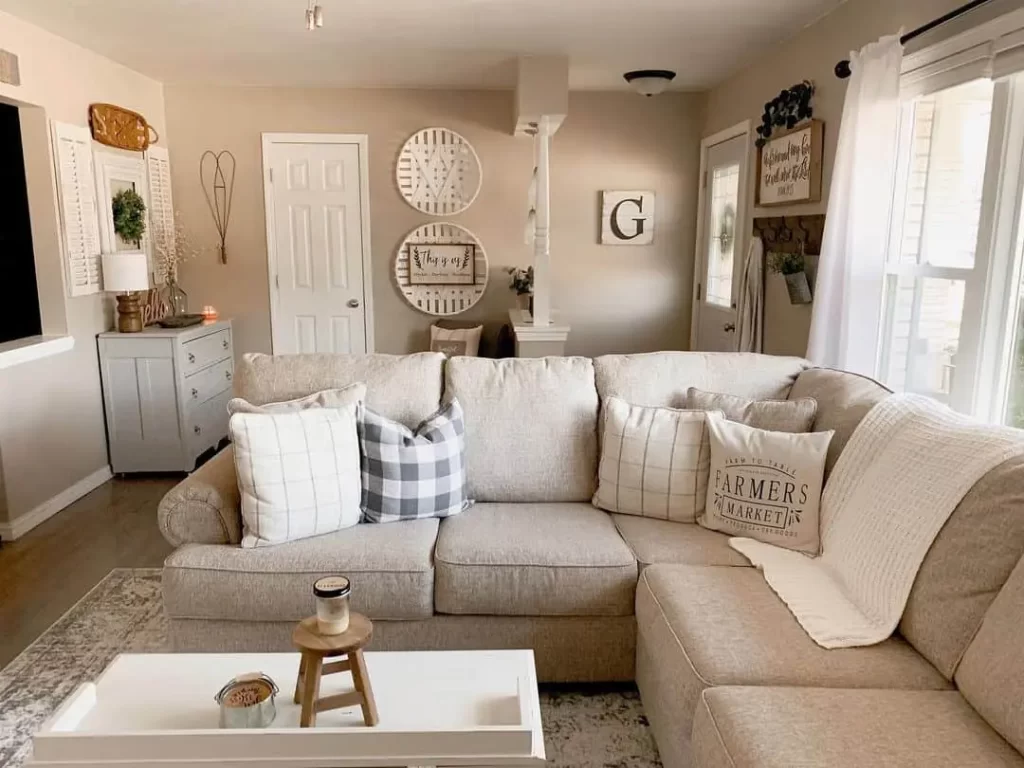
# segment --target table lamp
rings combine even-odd
[[[118,331],[124,333],[142,332],[143,328],[143,321],[138,291],[149,290],[149,272],[147,256],[144,252],[121,252],[123,253],[103,254],[102,259],[102,269],[105,292],[117,293]]]

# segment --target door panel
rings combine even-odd
[[[367,352],[364,296],[362,210],[359,149],[358,144],[272,143],[268,149],[267,161],[270,167],[274,243],[271,248],[272,298],[274,303],[273,350],[275,354],[300,353]]]
[[[740,194],[745,191],[744,167],[748,152],[746,136],[739,136],[708,148],[703,193],[705,203],[700,250],[697,256],[695,278],[698,284],[698,306],[696,314],[696,349],[704,351],[734,351],[736,342],[737,294],[744,254],[739,253],[739,245],[743,243],[740,218]]]

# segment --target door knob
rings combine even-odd
[[[723,326],[723,330],[726,332],[734,332],[736,327],[735,324],[730,322],[731,323],[728,323]]]
[[[358,308],[360,305],[360,301],[357,299],[351,299],[347,301],[347,306],[351,308]]]

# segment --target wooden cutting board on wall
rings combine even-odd
[[[89,106],[91,132],[94,140],[105,145],[128,150],[141,152],[160,139],[154,128],[148,124],[144,116],[136,112],[114,105],[102,103],[96,103]]]

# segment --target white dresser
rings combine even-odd
[[[165,329],[154,326],[139,333],[99,333],[98,342],[111,466],[114,473],[161,471],[192,471],[199,456],[228,437],[226,404],[232,395],[233,357],[232,331],[229,319],[182,329]]]

